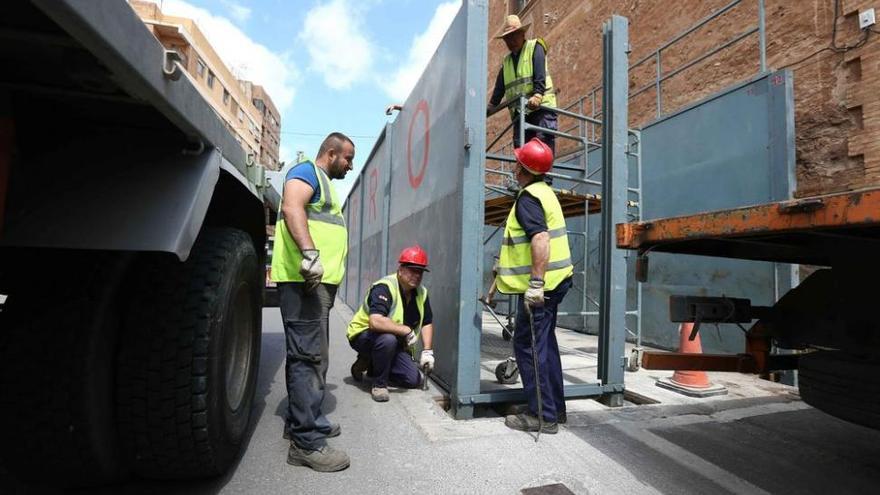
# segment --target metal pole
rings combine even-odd
[[[765,17],[765,4],[764,0],[758,0],[758,26],[759,40],[760,62],[760,72],[763,73],[767,71],[766,60],[766,40]]]
[[[661,76],[662,78],[661,57],[661,50],[656,51],[656,76],[655,83],[656,103],[656,107],[657,111],[656,114],[658,118],[662,115],[662,98],[661,87],[662,83]]]
[[[628,138],[628,66],[626,51],[628,44],[628,21],[625,17],[615,16],[603,26],[604,59],[603,68],[604,87],[603,108],[603,191],[600,259],[601,274],[600,278],[599,355],[598,377],[603,385],[623,384],[625,359],[626,275],[626,262],[623,250],[616,249],[615,236],[615,225],[626,222],[628,186],[627,146]],[[609,406],[621,406],[623,402],[623,393],[609,393],[601,399]]]
[[[525,131],[524,127],[525,125],[525,98],[520,95],[518,103],[519,112],[517,117],[519,120],[519,127],[518,131],[519,137],[519,146],[523,146],[525,143],[525,139],[524,135]]]

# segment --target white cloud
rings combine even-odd
[[[336,89],[347,89],[355,83],[368,77],[371,71],[375,49],[365,34],[362,25],[362,5],[353,3],[349,0],[331,0],[330,2],[317,5],[307,13],[300,39],[307,48],[311,62],[310,68],[322,75],[327,86]]]
[[[222,0],[222,2],[227,8],[230,14],[234,19],[240,23],[244,23],[248,21],[250,17],[252,12],[250,8],[242,5],[230,0]]]
[[[163,13],[193,19],[216,51],[237,77],[253,81],[265,87],[270,96],[282,113],[292,104],[300,78],[300,73],[289,54],[274,52],[265,46],[254,41],[230,20],[188,3],[182,0],[163,0],[162,5]]]
[[[410,47],[407,60],[396,70],[390,81],[382,85],[389,96],[398,102],[404,101],[414,87],[436,50],[450,26],[461,5],[460,0],[452,0],[438,6],[426,30],[414,38]]]

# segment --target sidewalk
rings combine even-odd
[[[285,464],[287,444],[281,437],[283,421],[280,416],[284,406],[283,341],[278,310],[265,310],[263,372],[275,371],[264,401],[276,414],[262,416],[239,471],[259,470],[247,476],[233,475],[222,491],[227,492],[270,493],[270,487],[288,482],[292,493],[356,493],[360,495],[387,493],[411,493],[514,494],[525,488],[561,483],[573,493],[661,493],[644,482],[643,473],[632,472],[605,449],[604,442],[594,446],[589,429],[619,423],[661,421],[672,412],[665,405],[635,406],[610,410],[592,400],[573,401],[569,407],[569,426],[561,428],[558,435],[542,435],[538,444],[531,435],[506,428],[501,417],[457,421],[451,418],[433,398],[441,394],[432,384],[431,390],[392,390],[389,403],[377,403],[371,400],[368,384],[356,384],[347,371],[356,356],[343,337],[351,312],[338,300],[330,321],[331,340],[328,408],[330,419],[342,425],[342,436],[329,440],[333,446],[346,450],[352,458],[351,467],[340,473],[321,473]],[[766,394],[763,399],[725,401],[745,408],[742,415],[803,410],[806,406],[787,393]],[[713,414],[727,414],[721,400],[713,407],[704,402],[683,410],[690,422],[712,421]],[[578,367],[591,359],[580,350],[578,356],[565,358],[566,367]],[[700,485],[688,489],[690,481],[671,482],[680,493],[700,491]],[[585,335],[561,335],[564,347]],[[673,397],[668,402],[686,406],[695,399]],[[651,385],[643,386],[660,395],[670,393]],[[268,451],[256,452],[259,445],[269,445]],[[627,373],[627,383],[636,382]],[[732,392],[732,398],[745,398]]]

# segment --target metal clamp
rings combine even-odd
[[[184,71],[181,54],[174,50],[168,50],[164,50],[163,65],[163,74],[165,78],[174,81],[179,80]]]

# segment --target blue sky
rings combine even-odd
[[[387,119],[383,111],[388,104],[404,101],[459,8],[459,0],[154,0],[165,13],[193,18],[226,63],[241,78],[250,79],[267,88],[282,116],[281,159],[290,162],[298,150],[313,158],[324,136],[334,130],[351,135],[356,145],[355,170],[337,187],[340,194],[345,196]]]

